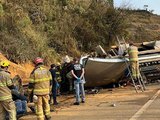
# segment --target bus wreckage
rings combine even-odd
[[[127,55],[123,57],[119,57],[118,52],[118,47],[112,48],[110,52],[108,52],[112,54],[112,56],[105,53],[101,46],[97,46],[96,49],[97,53],[101,54],[101,57],[97,57],[88,55],[83,57],[81,57],[80,62],[84,65],[85,69],[85,78],[86,82],[85,86],[88,87],[94,87],[105,86],[112,83],[118,83],[120,79],[125,72],[127,68],[126,61],[128,64],[129,60]],[[148,68],[148,66],[160,65],[160,41],[156,41],[152,42],[146,42],[139,44],[138,43],[138,48],[139,52],[138,57],[141,69],[145,68],[143,72]],[[103,54],[108,55],[104,58]],[[160,75],[157,77],[160,78]]]

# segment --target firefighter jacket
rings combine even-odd
[[[129,59],[131,61],[138,61],[138,48],[137,47],[132,45],[132,47],[131,45],[128,49]]]
[[[29,90],[28,88],[29,95],[33,92],[34,95],[48,95],[50,92],[51,74],[50,73],[44,66],[40,65],[41,66],[38,66],[31,72],[29,86]]]
[[[11,78],[10,80],[10,75],[7,71],[3,70],[0,70],[0,101],[11,100],[12,99],[11,90],[8,88],[13,85]]]
[[[56,78],[58,82],[61,82],[61,78],[60,71],[56,70]]]

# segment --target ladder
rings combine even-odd
[[[131,78],[133,84],[136,92],[138,93],[138,87],[137,89],[138,85],[137,87],[135,80],[132,75],[131,70],[129,66],[129,62],[128,64],[129,60],[124,57],[122,58],[124,59],[128,72],[129,70],[129,74]],[[139,75],[140,73],[138,80],[138,82],[140,86],[142,92],[144,92],[146,89],[143,79],[141,73],[140,68],[139,70]],[[118,36],[116,36],[117,40],[118,43],[120,48],[118,49],[123,49],[121,47],[121,45],[125,45],[126,50],[127,49],[127,45],[123,37],[122,36],[122,41],[119,40]],[[122,51],[124,50],[120,50]]]

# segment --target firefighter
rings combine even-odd
[[[2,61],[0,64],[1,69],[0,72],[0,116],[1,120],[5,120],[6,118],[6,111],[9,115],[9,120],[16,120],[16,109],[14,101],[12,99],[11,90],[9,89],[14,89],[14,87],[11,79],[10,78],[10,73],[7,71],[10,64],[8,61]]]
[[[62,82],[61,83],[61,92],[70,92],[71,90],[72,88],[73,90],[72,83],[72,75],[70,71],[71,71],[72,67],[72,63],[68,55],[66,55],[64,59],[64,63],[62,64],[61,75]]]
[[[133,44],[135,43],[130,42],[128,50],[130,64],[132,75],[135,80],[139,79],[140,74],[139,69],[138,53],[138,48]]]
[[[34,60],[35,67],[31,73],[30,78],[29,86],[28,88],[28,92],[29,96],[33,93],[33,97],[34,101],[36,100],[35,104],[36,106],[36,113],[38,120],[44,120],[44,115],[47,120],[50,120],[51,118],[50,112],[49,97],[50,90],[51,84],[51,75],[49,71],[49,70],[46,69],[43,64],[43,59],[38,57]]]
[[[57,84],[57,96],[61,95],[60,94],[60,85],[62,81],[61,76],[61,65],[58,61],[56,68],[56,72]]]

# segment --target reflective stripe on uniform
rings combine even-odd
[[[7,86],[6,83],[2,82],[0,82],[0,87],[6,87]]]
[[[28,89],[28,92],[32,92],[34,90],[32,89]]]
[[[59,75],[60,75],[60,72],[57,71],[56,74]]]
[[[34,89],[34,92],[49,92],[49,89]]]
[[[36,108],[36,112],[37,118],[41,118],[39,119],[44,118],[43,111],[41,111],[37,112],[37,105]]]
[[[29,81],[30,83],[34,83],[34,79],[30,79]]]
[[[43,112],[36,112],[37,115],[43,115]]]
[[[133,76],[139,76],[141,74],[137,73],[132,73]]]
[[[130,61],[138,61],[138,58],[129,58]]]
[[[7,82],[8,86],[11,86],[12,85],[12,81],[10,80],[11,81]]]
[[[42,70],[46,68],[43,67],[38,67]]]
[[[127,52],[132,53],[137,52],[138,54],[138,51],[136,50],[130,50]]]
[[[0,86],[2,87],[11,86],[12,85],[12,81],[7,82],[9,83],[4,82],[0,82]]]
[[[12,96],[10,95],[8,96],[0,96],[0,101],[9,100],[7,99],[12,99]]]
[[[50,115],[50,110],[45,110],[45,115]]]
[[[37,115],[37,118],[42,119],[40,118],[44,118],[44,115]]]
[[[28,89],[28,91],[32,91],[34,89]]]
[[[37,79],[33,80],[35,79],[30,79],[30,83],[34,83],[41,82],[50,81],[50,78],[44,78],[40,79]]]

